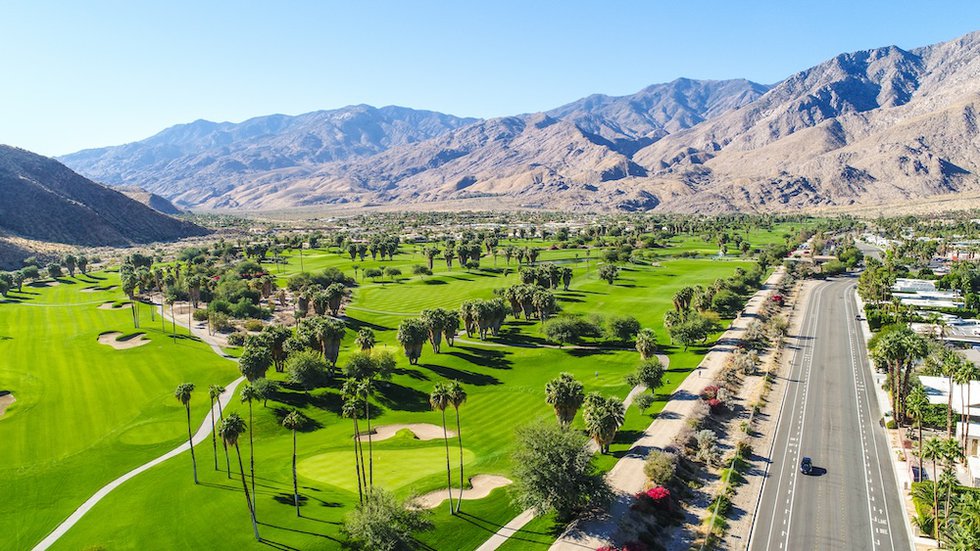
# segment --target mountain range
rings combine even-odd
[[[174,240],[183,237],[208,234],[207,230],[188,222],[165,215],[118,191],[86,179],[55,160],[13,147],[0,145],[0,246],[0,252],[21,247],[8,240],[50,242],[83,246],[124,246],[132,244]]]
[[[374,108],[362,105],[295,116],[271,115],[236,124],[199,121],[173,127],[137,143],[73,153],[60,159],[81,174],[112,186],[136,186],[174,201],[179,206],[198,209],[277,209],[304,206],[387,205],[440,208],[469,205],[502,208],[708,212],[739,210],[790,210],[841,205],[877,205],[980,190],[980,137],[976,116],[980,95],[980,31],[948,42],[907,50],[893,46],[843,54],[768,86],[744,80],[707,81],[680,79],[619,97],[594,95],[545,112],[481,120],[397,107]]]

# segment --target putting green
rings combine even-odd
[[[428,476],[444,472],[445,466],[445,448],[440,445],[418,448],[374,449],[374,484],[390,490],[396,490],[410,485],[416,481]],[[354,475],[355,462],[352,443],[349,451],[332,451],[312,456],[299,462],[297,466],[298,475],[319,482],[333,485],[351,492],[357,492],[357,480]],[[450,463],[458,469],[459,451],[451,442],[450,451]],[[464,446],[463,451],[464,465],[472,463],[476,455]],[[367,443],[365,443],[365,459],[367,456]]]
[[[157,444],[170,441],[173,434],[186,430],[186,424],[176,419],[172,421],[159,421],[143,423],[128,429],[119,436],[119,441],[125,444],[134,445],[148,445]]]

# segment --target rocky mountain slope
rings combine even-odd
[[[131,186],[118,186],[113,189],[121,192],[128,197],[137,201],[163,214],[174,216],[181,214],[181,210],[176,207],[168,200],[157,194],[148,192],[139,187]]]
[[[906,51],[894,46],[840,55],[769,87],[743,80],[717,81],[676,80],[621,97],[595,95],[543,113],[476,121],[405,109],[356,107],[289,118],[265,117],[239,124],[200,122],[173,128],[143,142],[68,155],[64,161],[86,175],[111,184],[135,184],[195,208],[278,208],[313,205],[438,203],[441,208],[475,200],[499,207],[700,211],[797,209],[817,206],[891,203],[928,196],[980,190],[980,146],[976,118],[980,92],[980,35],[980,31],[945,43]]]
[[[0,233],[38,241],[53,242],[87,246],[122,245],[172,240],[187,236],[207,234],[207,230],[193,224],[164,215],[114,190],[86,179],[54,160],[18,148],[0,145]]]

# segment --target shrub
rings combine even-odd
[[[358,506],[344,518],[344,531],[356,548],[387,551],[406,548],[413,548],[415,544],[415,533],[432,529],[432,524],[428,517],[432,513],[411,504],[397,501],[392,494],[379,488],[370,491],[365,501]]]
[[[601,336],[601,327],[586,319],[575,316],[561,316],[545,323],[543,331],[545,335],[549,340],[561,344],[578,342],[585,337],[597,337]]]
[[[231,334],[227,336],[227,341],[230,346],[240,346],[244,345],[245,339],[247,335],[242,332],[236,332]]]
[[[634,403],[639,411],[643,412],[647,410],[655,402],[655,398],[652,394],[646,393],[641,393],[634,399]]]
[[[708,399],[708,405],[712,412],[716,413],[720,411],[724,408],[724,403],[720,400],[716,398]]]
[[[709,400],[716,399],[718,394],[719,388],[717,385],[709,385],[704,388],[701,393],[701,397],[705,400]]]
[[[617,339],[623,342],[627,342],[634,338],[640,330],[640,325],[637,319],[631,316],[614,316],[608,319],[608,333],[610,337]]]
[[[195,321],[206,321],[208,318],[208,314],[207,310],[202,309],[198,309],[193,312],[192,316]]]
[[[650,452],[645,461],[644,466],[644,472],[651,483],[658,486],[662,486],[670,482],[675,475],[677,462],[677,456],[671,453],[655,450]]]
[[[247,331],[256,332],[263,330],[264,325],[261,321],[254,319],[249,319],[244,322],[243,326]]]
[[[897,423],[894,419],[890,419],[892,420],[887,421],[886,426],[887,429],[897,429],[898,427]]]

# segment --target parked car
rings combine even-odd
[[[813,467],[811,458],[807,457],[803,457],[801,461],[800,468],[801,473],[808,475],[812,472]]]

